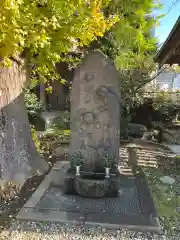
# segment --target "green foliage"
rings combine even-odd
[[[173,171],[174,170],[170,169],[168,171],[168,175],[173,177],[176,180],[174,184],[169,186],[169,185],[162,184],[159,179],[160,177],[164,176],[164,174],[163,170],[159,169],[144,169],[144,171],[147,177],[149,185],[152,191],[153,198],[160,218],[164,229],[167,233],[168,239],[172,239],[170,237],[179,235],[179,225],[178,225],[180,220],[179,218],[179,214],[176,210],[176,207],[180,205],[180,200],[177,194],[177,192],[179,188],[180,181],[178,179],[178,173]],[[176,232],[178,229],[178,233]]]
[[[173,120],[174,117],[175,119],[179,106],[175,105],[177,104],[171,103],[166,103],[160,107],[159,108],[158,110],[160,111],[163,117],[163,120],[167,121],[169,120]]]
[[[28,113],[28,115],[32,118],[34,118],[38,116],[44,109],[43,105],[39,102],[37,97],[36,94],[32,93],[28,90],[26,90],[25,93],[25,102]]]
[[[80,151],[76,151],[71,157],[71,161],[72,167],[79,166],[83,164],[84,162],[84,158],[81,152]]]
[[[64,112],[64,113],[57,117],[53,119],[51,125],[50,123],[49,128],[54,128],[52,129],[60,130],[69,129],[70,127],[70,113],[67,111]]]
[[[44,133],[44,136],[54,138],[61,140],[63,140],[68,141],[70,138],[70,132],[69,128],[70,122],[70,115],[68,111],[65,111],[64,113],[57,117],[53,119],[48,128]]]
[[[31,126],[32,138],[34,142],[38,152],[41,153],[41,144],[39,140],[35,129],[34,126]]]
[[[99,40],[99,45],[102,51],[104,52],[114,60],[118,69],[122,70],[127,69],[135,69],[144,68],[148,69],[152,65],[152,56],[156,53],[157,47],[157,40],[153,37],[151,32],[153,28],[157,25],[159,17],[155,18],[152,15],[151,17],[152,11],[155,7],[161,7],[156,3],[159,1],[137,1],[137,0],[129,2],[127,1],[116,1],[114,0],[112,5],[111,3],[105,11],[109,14],[115,13],[120,16],[120,21],[117,22],[110,31],[107,32],[103,38]]]
[[[169,121],[167,120],[171,120],[176,117],[176,115],[180,110],[180,105],[178,101],[174,102],[171,98],[171,93],[164,91],[160,91],[153,95],[154,108],[160,112],[162,116],[162,120]]]
[[[4,63],[9,65],[10,58],[18,56],[22,54],[25,55],[30,67],[35,66],[32,75],[36,78],[38,71],[38,77],[40,77],[40,81],[46,82],[48,78],[52,80],[57,78],[57,75],[55,71],[55,63],[62,61],[72,61],[66,54],[80,46],[87,46],[91,42],[95,40],[97,36],[103,36],[104,32],[117,22],[119,18],[116,14],[105,16],[103,12],[103,9],[113,2],[110,0],[104,0],[100,1],[94,0],[90,1],[76,0],[49,0],[45,1],[37,0],[1,0],[0,7],[0,58]]]
[[[153,104],[156,109],[158,109],[164,106],[165,105],[172,103],[172,101],[171,101],[169,92],[163,91],[159,91],[153,95],[153,98],[154,104]]]
[[[0,9],[0,59],[4,59],[4,62],[9,64],[10,57],[15,56],[19,56],[22,52],[26,57],[31,67],[33,67],[33,81],[34,85],[38,80],[45,82],[49,79],[53,80],[58,77],[55,71],[55,64],[60,61],[71,62],[76,59],[66,54],[70,52],[78,52],[83,46],[87,47],[94,41],[99,40],[104,52],[107,52],[114,60],[118,69],[137,68],[141,67],[146,64],[146,69],[150,70],[150,65],[152,65],[152,55],[156,50],[156,39],[152,38],[150,31],[158,21],[150,16],[154,8],[159,7],[158,0],[147,0],[143,1],[139,0],[133,0],[129,2],[126,0],[119,1],[113,0],[94,0],[90,1],[78,0],[60,0],[51,0],[43,1],[37,0],[33,1],[27,0],[1,0]],[[105,32],[107,32],[105,38],[102,38]]]
[[[123,105],[131,105],[133,98],[136,98],[137,93],[141,92],[141,88],[147,83],[151,81],[151,76],[152,72],[155,68],[155,64],[153,58],[157,50],[157,39],[153,37],[152,32],[153,28],[158,24],[159,15],[156,19],[151,14],[153,9],[160,6],[157,1],[113,1],[113,4],[108,6],[107,11],[109,13],[116,13],[120,16],[120,20],[105,34],[103,38],[98,39],[98,43],[95,41],[94,48],[99,48],[112,59],[114,60],[116,66],[120,73],[119,79],[120,83],[121,98],[123,101]]]
[[[69,143],[70,137],[70,130],[61,130],[57,128],[48,128],[44,133],[44,137],[50,138],[54,138],[58,140],[66,141],[66,142],[68,141]]]
[[[100,153],[100,158],[103,160],[104,164],[105,167],[109,168],[113,167],[113,166],[115,163],[115,156],[114,156],[107,151],[102,151],[104,152]]]

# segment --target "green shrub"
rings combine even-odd
[[[44,137],[51,138],[55,138],[63,141],[67,141],[70,140],[70,131],[69,129],[65,130],[61,130],[57,128],[48,128],[44,133]]]
[[[171,120],[176,117],[177,111],[178,113],[178,108],[180,107],[179,103],[174,103],[170,97],[170,95],[169,93],[164,91],[159,91],[161,92],[156,93],[154,97],[153,98],[153,102],[154,108],[160,112],[163,121],[167,121]]]
[[[174,119],[175,118],[178,111],[178,106],[175,104],[171,103],[167,103],[163,105],[158,109],[160,111],[162,116],[163,116],[163,120],[167,121],[170,120]]]
[[[28,113],[28,115],[30,119],[35,118],[40,115],[40,114],[44,109],[43,105],[40,103],[36,95],[36,94],[30,92],[30,90],[26,90],[25,93],[25,102]]]
[[[59,116],[53,119],[52,122],[49,127],[50,128],[61,130],[69,129],[70,127],[70,113],[67,111],[66,111],[62,114],[60,115],[62,116]]]
[[[69,131],[70,125],[70,117],[69,112],[66,111],[65,113],[60,116],[59,116],[52,120],[52,121],[49,126],[46,130],[44,134],[44,136],[52,138],[57,138],[63,140],[69,140],[70,138],[70,129]]]
[[[153,107],[158,110],[158,108],[159,110],[162,106],[167,105],[172,103],[172,100],[170,98],[170,94],[168,92],[162,91],[160,91],[156,93],[153,97]]]

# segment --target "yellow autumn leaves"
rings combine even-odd
[[[118,20],[118,16],[104,16],[103,9],[112,1],[108,0],[91,0],[87,1],[77,0],[45,0],[47,1],[37,0],[32,1],[30,0],[0,0],[0,59],[8,58],[14,55],[19,55],[26,47],[32,54],[37,53],[39,57],[35,60],[40,61],[40,65],[43,65],[43,62],[50,61],[51,57],[59,54],[68,52],[72,47],[72,39],[78,39],[78,44],[82,46],[87,45],[91,42],[96,39],[97,36],[103,36],[104,32],[111,28]]]

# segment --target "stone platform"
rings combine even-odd
[[[75,195],[67,195],[63,193],[63,181],[66,173],[69,166],[69,162],[57,162],[52,170],[47,176],[33,195],[26,203],[17,216],[18,220],[49,221],[81,225],[89,227],[101,227],[111,229],[116,229],[123,228],[141,231],[159,233],[160,231],[160,227],[153,201],[145,179],[143,175],[131,176],[120,175],[120,181],[119,196],[116,198],[103,198],[97,199],[89,198],[85,198]]]

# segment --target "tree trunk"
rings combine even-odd
[[[35,174],[38,173],[42,174],[48,170],[48,164],[42,159],[38,153],[33,141],[29,122],[24,100],[23,87],[24,89],[27,79],[26,73],[23,69],[21,65],[14,61],[10,68],[2,67],[0,69],[0,159],[1,179],[7,181],[12,181],[21,185],[30,177]]]

